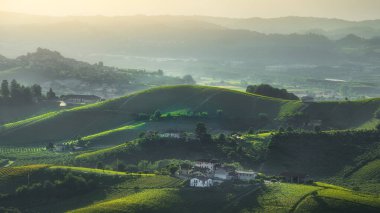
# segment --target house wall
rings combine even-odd
[[[209,187],[213,186],[213,181],[210,179],[205,180],[205,181],[195,178],[194,178],[190,180],[190,186],[193,187],[198,187],[202,188]]]

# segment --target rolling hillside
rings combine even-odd
[[[246,121],[257,118],[260,113],[266,113],[272,120],[281,116],[282,114],[295,112],[302,104],[298,102],[292,102],[286,101],[223,89],[210,87],[190,86],[174,86],[170,87],[162,87],[148,90],[124,97],[100,103],[42,115],[18,122],[7,124],[2,126],[0,140],[2,144],[14,145],[21,144],[43,144],[49,141],[54,141],[69,140],[81,136],[86,136],[96,134],[125,126],[134,123],[133,115],[140,113],[154,113],[157,109],[164,113],[180,110],[184,110],[195,112],[206,112],[211,116],[215,117],[218,109],[223,110],[223,115],[228,118]],[[197,121],[192,121],[191,131]]]
[[[376,196],[357,192],[343,187],[317,182],[312,185],[304,185],[281,183],[255,184],[249,185],[227,184],[211,189],[197,189],[186,187],[181,180],[168,176],[145,174],[144,175],[77,167],[42,165],[33,165],[24,167],[0,168],[0,188],[3,194],[0,198],[1,207],[8,209],[15,207],[22,211],[43,212],[53,208],[57,212],[141,212],[285,212],[378,212],[380,208],[380,199]],[[48,188],[50,184],[55,184],[57,188],[61,187],[64,182],[66,190],[58,191],[54,188]],[[98,183],[90,188],[83,188],[94,181]],[[27,184],[31,186],[25,190]],[[78,192],[78,188],[85,189]]]
[[[372,119],[374,111],[380,106],[380,99],[374,99],[358,102],[339,102],[306,104],[296,101],[289,101],[254,95],[242,92],[212,87],[196,86],[185,86],[159,87],[119,98],[91,105],[50,113],[13,123],[2,125],[0,133],[0,145],[37,145],[73,139],[79,136],[95,139],[102,135],[102,142],[107,142],[107,135],[119,134],[116,143],[125,142],[119,140],[129,134],[129,138],[134,138],[139,132],[153,128],[162,132],[171,128],[187,131],[193,131],[195,124],[200,121],[212,124],[218,123],[226,130],[246,130],[252,126],[258,129],[267,128],[278,128],[284,118],[292,115],[301,110],[313,119],[322,119],[324,128],[336,128],[341,129],[358,127]],[[190,120],[184,120],[182,125],[175,124],[170,120],[160,120],[143,124],[134,120],[136,115],[142,113],[153,114],[156,110],[160,110],[162,114],[179,111],[192,112],[206,112],[207,116],[202,118]],[[260,115],[265,115],[267,120],[265,124],[259,126]],[[222,110],[223,114],[218,120],[217,110]],[[332,114],[330,111],[331,107],[335,109]]]

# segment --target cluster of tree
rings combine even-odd
[[[285,89],[281,89],[275,88],[270,85],[266,84],[262,84],[258,85],[249,85],[246,90],[246,92],[261,95],[271,97],[284,99],[289,100],[299,100],[299,99],[295,94],[291,93],[290,93]]]
[[[64,198],[69,197],[80,194],[86,193],[93,190],[97,188],[97,183],[92,179],[88,179],[83,177],[79,175],[75,175],[69,172],[64,176],[63,180],[56,180],[53,182],[47,180],[42,183],[37,183],[26,185],[21,186],[16,189],[16,195],[20,197],[26,197],[24,198],[36,196],[40,197],[44,196],[45,197],[51,197]]]
[[[51,88],[47,93],[46,96],[43,95],[41,86],[37,84],[35,84],[31,86],[30,87],[19,84],[16,80],[12,80],[10,84],[7,80],[3,80],[1,83],[1,88],[0,92],[1,96],[0,103],[5,104],[28,104],[45,99],[51,100],[57,98],[55,94]]]

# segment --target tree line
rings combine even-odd
[[[26,86],[19,83],[14,79],[10,83],[6,80],[1,81],[0,92],[1,96],[0,97],[0,105],[19,105],[30,104],[44,100],[52,100],[57,99],[55,92],[51,89],[44,95],[42,92],[42,87],[37,84],[30,86]]]
[[[284,99],[289,100],[299,100],[299,96],[298,98],[295,94],[289,92],[285,89],[281,89],[275,88],[270,85],[266,84],[262,84],[258,85],[249,85],[246,90],[246,92],[261,95],[271,97]]]

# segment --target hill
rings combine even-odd
[[[377,131],[365,130],[367,131],[335,131],[315,133],[316,132],[288,132],[275,134],[272,138],[269,147],[267,158],[263,167],[263,171],[267,173],[276,174],[287,171],[306,174],[315,179],[326,178],[334,176],[348,176],[358,170],[363,166],[379,157],[379,151],[380,133]]]
[[[366,123],[368,119],[372,119],[374,111],[379,107],[380,99],[375,99],[366,101],[342,103],[338,102],[305,104],[298,101],[289,101],[261,96],[219,88],[199,86],[172,86],[155,88],[127,96],[82,107],[45,114],[21,121],[2,125],[0,133],[0,140],[2,145],[41,145],[51,141],[55,142],[74,139],[80,136],[94,139],[101,137],[103,142],[112,143],[112,141],[107,141],[107,137],[118,133],[115,143],[123,143],[126,139],[120,140],[127,133],[135,136],[143,130],[155,129],[155,131],[169,131],[173,129],[187,131],[193,131],[196,122],[206,122],[211,128],[229,130],[248,130],[249,126],[256,129],[269,128],[278,128],[280,124],[291,125],[291,121],[300,117],[297,113],[300,110],[313,119],[322,119],[323,128],[352,128]],[[144,120],[145,124],[141,124],[140,115],[153,115],[158,109],[164,115],[161,119],[152,121]],[[167,117],[165,114],[180,112],[180,115]],[[302,116],[300,123],[308,121],[308,116]],[[331,106],[337,109],[333,114],[330,110]],[[136,123],[141,125],[133,127]],[[222,115],[217,113],[222,111]],[[177,123],[172,123],[174,119]]]
[[[141,113],[152,114],[158,109],[163,113],[169,113],[175,111],[182,110],[186,112],[207,112],[210,118],[217,117],[217,110],[222,110],[225,118],[239,120],[243,123],[230,123],[226,122],[226,129],[240,127],[249,128],[244,124],[257,120],[260,113],[266,114],[269,119],[273,120],[280,117],[284,114],[293,112],[303,105],[299,102],[292,102],[223,89],[210,87],[194,86],[173,86],[171,87],[162,87],[148,90],[124,97],[95,104],[47,114],[17,122],[3,125],[1,132],[0,141],[4,144],[12,145],[23,144],[41,144],[51,141],[70,140],[79,136],[86,136],[100,133],[136,123],[136,115]],[[204,118],[196,118],[185,122],[191,123],[190,129],[193,129],[196,122],[201,121],[208,121]],[[171,121],[156,121],[148,123],[153,126],[158,122],[163,124],[172,125]],[[189,125],[184,125],[185,129],[189,128]],[[177,127],[181,130],[181,125]],[[35,134],[39,132],[42,134]]]
[[[5,79],[10,80],[15,79],[20,82],[24,82],[28,84],[31,82],[41,84],[45,91],[51,88],[61,93],[57,95],[70,94],[94,94],[105,98],[124,95],[127,91],[129,92],[144,88],[163,85],[194,83],[193,81],[189,81],[176,77],[169,77],[164,75],[163,71],[152,72],[148,72],[144,70],[134,69],[121,69],[104,65],[102,61],[92,64],[80,61],[62,56],[59,52],[41,48],[37,48],[35,52],[20,56],[15,59],[0,58],[0,79]]]
[[[380,207],[380,199],[373,195],[356,192],[343,187],[317,182],[312,185],[305,185],[281,183],[253,184],[226,183],[211,189],[195,189],[184,186],[181,180],[172,177],[157,175],[144,175],[86,168],[44,165],[33,165],[24,167],[0,168],[0,188],[2,192],[0,199],[1,207],[8,209],[16,207],[20,210],[43,212],[50,209],[60,212],[72,211],[77,212],[147,212],[259,212],[363,212],[378,212]],[[60,187],[65,186],[65,191]]]

